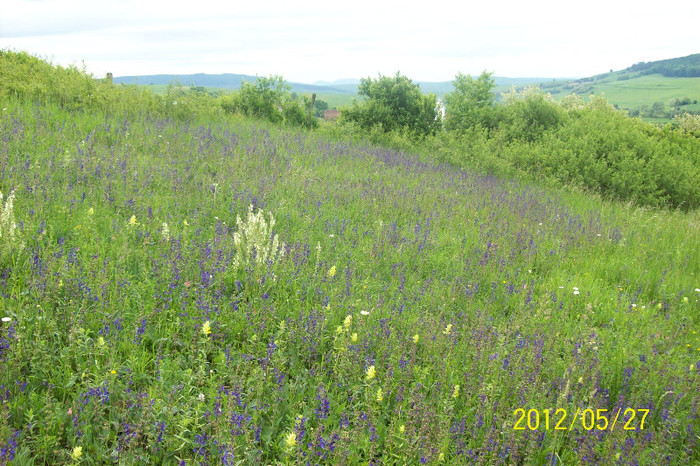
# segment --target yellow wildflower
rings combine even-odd
[[[343,328],[340,324],[336,329],[336,333],[339,334],[343,333]]]
[[[455,385],[453,390],[452,397],[453,398],[457,398],[459,395],[460,389],[460,385]]]
[[[358,334],[357,333],[353,333],[351,336],[351,340],[353,343],[357,342],[358,338]]]
[[[443,332],[443,334],[448,335],[451,333],[452,328],[452,324],[448,324]]]
[[[415,334],[412,338],[413,342],[417,344],[418,343],[420,338],[419,335],[420,334]]]
[[[345,319],[344,320],[343,324],[347,330],[351,326],[352,320],[352,315],[347,315]]]
[[[82,447],[80,446],[75,446],[71,454],[71,458],[75,461],[77,461],[82,455]]]
[[[94,215],[94,209],[91,207],[88,211],[88,215]]]
[[[376,377],[376,373],[374,365],[372,365],[368,367],[366,373],[366,380],[371,380]]]
[[[377,402],[382,402],[383,400],[383,391],[381,387],[379,387],[377,391],[376,396]]]
[[[293,449],[296,445],[296,434],[295,432],[291,432],[285,436],[285,441],[284,439],[285,444],[288,449]]]
[[[336,272],[336,266],[334,265],[328,270],[327,275],[329,278],[333,278],[335,276]]]
[[[211,334],[211,330],[210,321],[206,321],[203,325],[201,330],[204,335],[209,335]]]
[[[129,226],[134,226],[138,225],[137,219],[136,218],[133,214],[129,220]]]
[[[405,431],[405,425],[402,424],[399,428],[399,431],[402,435]]]

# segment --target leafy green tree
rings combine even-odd
[[[661,116],[665,116],[665,106],[663,102],[659,101],[660,102],[654,102],[652,106],[652,115]]]
[[[316,128],[318,124],[316,117],[312,115],[309,115],[309,109],[311,105],[311,100],[308,96],[303,96],[300,98],[293,98],[291,97],[285,100],[282,105],[282,112],[284,117],[285,123],[295,126],[301,126],[309,128]]]
[[[495,97],[493,90],[495,83],[491,73],[484,71],[478,78],[474,79],[469,75],[457,74],[453,83],[454,91],[445,95],[446,113],[445,125],[447,130],[464,130],[479,124],[484,127],[489,128],[493,127],[496,120],[493,106]]]
[[[291,87],[285,83],[281,76],[271,76],[269,77],[258,77],[254,83],[243,82],[240,89],[231,102],[224,106],[226,110],[239,112],[245,115],[258,118],[262,118],[274,122],[281,122],[284,118],[282,111],[282,105],[286,98]]]
[[[434,134],[441,126],[441,121],[437,112],[437,100],[434,94],[425,95],[421,92],[420,87],[408,78],[398,73],[392,77],[380,75],[377,79],[363,78],[358,88],[358,95],[367,97],[365,101],[356,103],[342,111],[343,118],[356,123],[364,129],[380,128],[385,132],[396,130],[407,130],[420,135]]]
[[[503,133],[508,140],[522,140],[530,142],[536,141],[547,131],[556,129],[562,125],[566,117],[566,113],[561,105],[556,103],[550,94],[546,94],[537,88],[527,88],[519,93],[514,90],[503,95],[505,101],[500,113],[499,131]],[[567,105],[577,106],[575,101],[567,101]]]
[[[328,102],[318,99],[314,101],[314,115],[317,117],[321,118],[324,116],[324,112],[329,108]]]
[[[232,113],[240,113],[247,116],[265,119],[274,123],[280,123],[284,122],[291,125],[312,128],[318,127],[318,122],[313,116],[308,114],[311,101],[306,96],[298,97],[296,93],[290,93],[291,87],[285,82],[281,76],[271,76],[269,77],[258,77],[254,83],[243,82],[239,92],[230,97],[222,98],[221,105],[225,111]]]

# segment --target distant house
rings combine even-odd
[[[324,115],[324,120],[327,121],[334,121],[340,116],[340,112],[338,110],[334,109],[328,109],[330,110],[325,110]]]

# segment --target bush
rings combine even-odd
[[[255,83],[243,83],[238,93],[222,99],[221,105],[225,112],[238,113],[251,117],[264,119],[274,123],[286,122],[291,125],[313,128],[317,127],[317,121],[313,116],[309,116],[306,109],[310,107],[310,102],[304,98],[300,101],[296,96],[290,93],[291,87],[285,82],[281,76],[272,76],[268,77],[258,77]]]
[[[476,80],[470,76],[459,73],[452,84],[455,91],[447,94],[445,98],[447,113],[444,127],[451,131],[458,130],[463,131],[469,128],[479,125],[486,128],[492,128],[495,123],[495,114],[493,106],[495,97],[492,91],[495,86],[495,82],[492,77],[492,73],[484,71]]]
[[[537,141],[544,132],[558,128],[564,121],[565,113],[560,105],[555,102],[549,94],[545,94],[536,88],[527,88],[521,93],[513,91],[504,95],[504,104],[500,111],[500,128],[508,140],[523,140],[529,142]]]
[[[0,51],[0,99],[28,99],[44,103],[55,103],[68,110],[85,111],[98,111],[108,113],[164,113],[162,100],[148,91],[137,86],[115,85],[105,80],[100,80],[74,67],[54,66],[47,62],[24,52]]]
[[[380,76],[375,80],[370,78],[362,79],[358,89],[358,94],[367,98],[362,102],[356,102],[351,106],[342,110],[342,116],[344,120],[356,123],[365,130],[376,130],[386,132],[397,130],[407,130],[418,135],[434,134],[442,126],[437,111],[437,99],[434,94],[426,95],[422,94],[419,86],[406,77],[397,73],[394,77]]]
[[[258,77],[255,83],[251,83],[243,82],[239,91],[228,104],[224,108],[240,113],[247,116],[264,119],[273,122],[281,122],[284,118],[282,111],[282,104],[285,99],[285,96],[291,88],[286,84],[281,76],[271,76],[269,77]]]

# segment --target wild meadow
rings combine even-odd
[[[55,104],[6,97],[0,113],[0,238],[0,464],[649,464],[672,465],[700,463],[700,220],[699,213],[637,207],[586,195],[478,174],[420,156],[325,132],[279,126],[238,116],[180,119],[155,114],[77,111]]]

